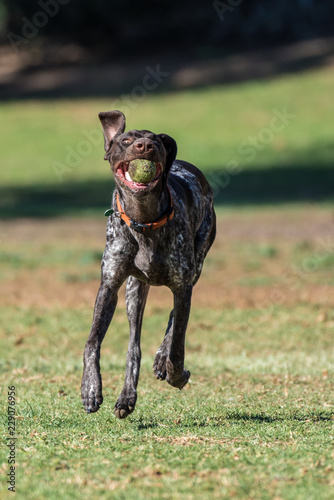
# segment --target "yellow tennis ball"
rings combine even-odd
[[[156,167],[155,162],[144,159],[135,159],[130,162],[128,170],[129,174],[131,178],[134,182],[146,184],[153,180],[156,175]]]

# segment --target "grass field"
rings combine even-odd
[[[331,137],[334,109],[332,94],[334,79],[332,70],[325,69],[268,81],[150,96],[128,115],[129,127],[147,127],[173,135],[179,143],[179,156],[201,166],[215,187],[219,217],[217,240],[207,259],[201,280],[195,288],[186,349],[186,366],[192,374],[190,383],[181,392],[155,380],[152,371],[153,357],[163,337],[172,303],[170,291],[158,287],[150,292],[143,325],[141,370],[136,411],[124,421],[115,420],[113,408],[123,383],[128,334],[123,292],[111,327],[101,348],[105,400],[98,414],[85,415],[79,399],[83,349],[90,327],[105,236],[104,209],[109,206],[112,183],[100,142],[73,168],[66,164],[66,147],[77,149],[85,134],[98,128],[97,112],[112,108],[112,102],[89,100],[1,104],[2,145],[0,247],[0,313],[2,405],[1,415],[4,443],[8,443],[7,386],[15,386],[16,488],[18,499],[78,499],[84,497],[111,499],[178,499],[223,498],[293,500],[332,499],[334,484],[333,380],[334,370],[333,332],[334,322],[333,146]],[[1,448],[0,498],[8,498],[6,476],[9,472],[9,448]],[[274,110],[285,109],[295,116],[280,132],[269,129]],[[250,136],[258,140],[254,159],[244,152]],[[54,160],[69,168],[59,180],[55,172]]]
[[[333,200],[334,171],[332,167],[334,152],[332,133],[334,106],[332,95],[334,73],[330,68],[301,75],[294,75],[261,82],[248,82],[223,87],[215,86],[197,90],[148,95],[142,103],[133,102],[133,107],[127,115],[128,128],[145,128],[167,133],[176,139],[179,147],[178,158],[193,162],[204,170],[215,187],[217,207],[281,202],[328,201]],[[0,214],[8,217],[60,215],[96,215],[101,213],[110,198],[112,183],[107,163],[103,161],[103,143],[100,124],[97,115],[99,111],[113,109],[115,100],[96,99],[92,100],[80,100],[8,103],[1,105],[2,136],[1,141],[2,157],[0,199]],[[294,117],[274,121],[277,113]],[[249,145],[255,139],[255,145]]]

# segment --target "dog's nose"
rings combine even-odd
[[[144,139],[139,139],[135,141],[134,145],[133,145],[136,150],[141,153],[145,153],[151,151],[154,147],[154,143],[149,139],[142,138]]]

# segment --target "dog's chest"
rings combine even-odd
[[[168,285],[166,286],[176,285],[191,281],[194,273],[193,251],[185,243],[183,234],[180,234],[173,238],[157,240],[146,238],[140,244],[134,260],[134,264],[136,269],[140,275],[139,277],[152,285]]]

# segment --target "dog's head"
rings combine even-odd
[[[119,111],[99,112],[99,117],[102,125],[104,137],[105,154],[104,159],[109,160],[114,176],[117,187],[126,188],[137,194],[143,194],[153,190],[167,182],[169,170],[176,156],[177,148],[176,142],[172,138],[165,134],[155,134],[147,130],[134,130],[124,133],[125,127],[125,115]],[[155,163],[156,173],[154,179],[147,183],[139,183],[132,180],[128,171],[130,162],[136,159],[143,159]]]

